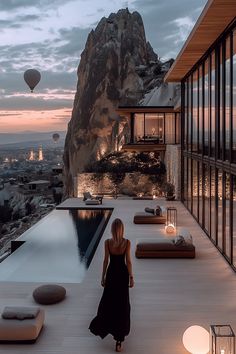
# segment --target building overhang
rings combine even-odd
[[[234,19],[236,14],[236,4],[235,0],[209,0],[206,5],[201,14],[175,61],[166,75],[164,79],[165,82],[180,82],[185,76],[215,41]]]
[[[121,115],[127,115],[127,113],[175,113],[174,106],[119,106],[116,110],[117,113]]]

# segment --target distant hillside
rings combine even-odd
[[[53,145],[54,143],[52,136],[54,133],[58,133],[60,136],[60,138],[57,144],[61,146],[62,145],[64,145],[65,138],[66,132],[64,131],[43,132],[39,132],[25,131],[27,132],[15,133],[0,133],[0,147],[7,146],[17,146],[21,147],[34,146],[34,145],[38,146],[39,144],[48,145]]]

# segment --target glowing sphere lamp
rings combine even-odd
[[[183,342],[184,346],[190,353],[195,354],[207,354],[209,351],[209,333],[206,329],[202,327],[197,325],[194,325],[186,329],[183,335]]]

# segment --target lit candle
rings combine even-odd
[[[165,228],[166,233],[174,233],[176,230],[175,226],[171,223],[169,223]]]
[[[221,349],[220,352],[220,354],[225,354],[225,350],[223,349]]]

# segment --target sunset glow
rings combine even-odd
[[[13,133],[28,130],[40,131],[67,130],[67,124],[70,119],[77,82],[77,70],[82,52],[89,32],[94,29],[101,18],[126,7],[131,11],[139,11],[143,18],[146,31],[146,38],[150,41],[155,52],[164,60],[175,56],[185,39],[206,0],[198,0],[194,5],[194,0],[190,1],[181,7],[178,0],[172,0],[172,7],[173,11],[169,11],[169,4],[157,6],[156,0],[147,1],[143,0],[116,0],[112,1],[106,0],[50,0],[39,0],[9,1],[0,1],[0,49],[1,53],[0,62],[0,75],[1,79],[0,96],[0,133],[8,132]],[[29,89],[24,81],[23,76],[25,71],[32,68],[38,70],[41,75],[41,79],[35,90],[34,94],[30,94]]]
[[[44,132],[49,131],[61,131],[67,129],[67,125],[71,117],[71,111],[65,108],[65,109],[52,110],[38,111],[29,111],[25,110],[23,111],[0,111],[0,130],[2,133],[13,132],[20,132],[28,130]]]

